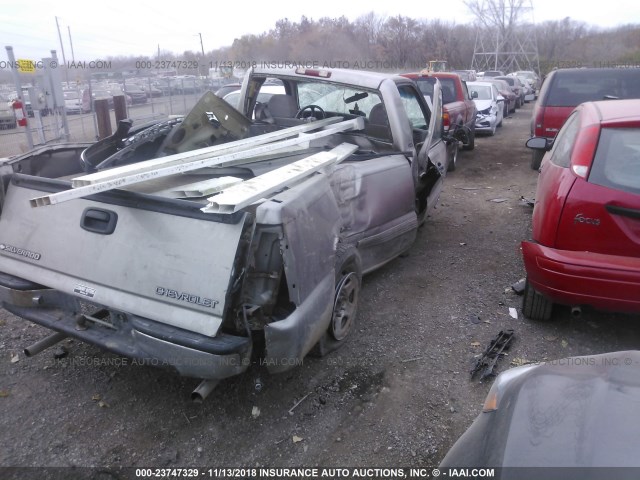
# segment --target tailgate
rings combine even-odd
[[[38,283],[104,306],[210,336],[216,335],[221,322],[234,269],[236,255],[247,214],[240,212],[230,215],[206,214],[198,210],[203,206],[195,202],[166,199],[128,192],[112,191],[47,207],[31,208],[29,200],[46,192],[53,193],[71,188],[69,183],[14,174],[5,199],[0,220],[0,271]]]

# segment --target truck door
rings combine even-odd
[[[413,85],[406,84],[397,86],[411,126],[417,156],[414,161],[413,170],[416,193],[416,208],[419,219],[422,221],[438,197],[442,187],[442,179],[446,173],[446,146],[442,138],[442,96],[440,82],[435,82],[431,106],[427,106],[423,96]]]

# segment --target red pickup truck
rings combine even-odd
[[[436,78],[440,81],[442,89],[443,99],[443,120],[446,130],[455,125],[464,126],[469,128],[468,142],[463,144],[463,148],[469,150],[473,150],[475,146],[475,124],[477,109],[468,91],[466,83],[457,73],[437,72],[421,72],[419,73],[413,73],[403,74],[403,76],[410,78],[416,82],[423,95],[431,97]]]

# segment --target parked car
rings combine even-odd
[[[215,93],[219,97],[223,98],[229,93],[235,91],[239,91],[241,87],[241,84],[237,83],[231,83],[223,86],[218,89]]]
[[[89,112],[94,111],[94,104],[95,100],[103,99],[107,99],[109,108],[113,110],[114,106],[113,96],[118,96],[125,95],[118,86],[109,85],[110,90],[104,89],[84,89],[82,96],[82,112]],[[130,106],[132,104],[132,100],[130,96],[126,95],[126,103]]]
[[[285,94],[285,90],[283,85],[263,85],[261,88],[256,101],[256,106],[252,114],[252,118],[255,118],[255,109],[259,110],[261,105],[266,104],[273,95],[281,94]],[[239,89],[226,94],[223,98],[226,102],[238,109],[241,109],[240,101],[241,97],[240,98],[241,93]]]
[[[503,117],[504,118],[508,117],[510,113],[515,112],[516,108],[516,96],[511,89],[508,83],[502,80],[497,79],[490,77],[481,79],[484,82],[489,82],[495,84],[500,94],[505,100],[503,107],[504,108]]]
[[[183,375],[205,380],[193,395],[203,398],[219,380],[245,372],[257,359],[272,374],[294,368],[312,349],[324,355],[358,332],[355,326],[363,275],[388,263],[411,247],[420,226],[437,205],[447,171],[446,135],[442,131],[442,98],[437,84],[431,109],[413,81],[403,77],[363,71],[292,69],[251,69],[244,78],[240,112],[208,91],[186,116],[135,126],[123,120],[115,133],[78,154],[73,146],[47,145],[45,150],[0,160],[0,301],[5,309],[25,319],[145,363],[169,367]],[[250,117],[267,78],[280,78],[287,94],[274,94],[254,121]]]
[[[455,73],[459,75],[461,79],[467,82],[477,81],[477,75],[475,70],[452,70],[451,73]]]
[[[181,94],[182,92],[180,80],[175,77],[165,77],[157,80],[154,86],[161,91],[163,96],[174,95]]]
[[[154,85],[142,84],[144,85],[141,85],[142,90],[145,92],[148,98],[153,98],[162,97],[163,93],[161,89]]]
[[[445,479],[451,477],[449,468],[458,471],[488,468],[496,469],[490,478],[501,479],[536,480],[635,479],[640,465],[640,450],[637,442],[640,420],[637,411],[640,400],[640,351],[622,351],[597,355],[572,357],[512,368],[500,374],[495,380],[485,400],[481,413],[447,453],[439,467]],[[473,478],[482,478],[486,474],[482,472]],[[520,468],[516,467],[548,467],[544,468]]]
[[[475,128],[476,132],[488,133],[490,135],[494,135],[497,127],[502,126],[505,99],[499,93],[495,84],[488,82],[468,82],[467,86],[475,104],[477,109]]]
[[[74,90],[67,90],[63,92],[65,106],[65,110],[67,114],[77,114],[82,113],[82,99],[78,91]]]
[[[443,103],[443,118],[445,131],[462,127],[466,127],[468,141],[462,145],[465,150],[473,150],[475,147],[475,122],[477,110],[475,104],[470,95],[465,81],[461,79],[458,74],[447,72],[435,72],[423,71],[419,73],[407,73],[402,75],[415,81],[425,97],[431,98],[436,79],[440,82],[442,91]],[[454,161],[449,164],[455,165]]]
[[[522,241],[522,250],[527,275],[522,312],[534,321],[550,319],[554,303],[577,307],[588,305],[598,309],[625,312],[640,312],[640,100],[613,100],[583,103],[574,110],[554,140],[542,136],[528,139],[527,146],[544,152],[552,148],[544,157],[538,182],[532,221],[532,241]]]
[[[490,70],[482,72],[482,77],[497,77],[506,75],[504,73],[504,72],[496,70]]]
[[[126,94],[131,100],[131,104],[142,104],[147,103],[148,99],[147,92],[144,91],[141,86],[135,84],[129,83],[124,84],[124,90]]]
[[[540,90],[541,84],[540,77],[534,71],[528,70],[518,70],[507,75],[512,76],[516,76],[520,78],[524,78],[528,80],[535,92],[535,99],[539,95],[536,93]]]
[[[640,68],[577,68],[575,69],[560,69],[550,72],[543,83],[539,96],[533,111],[531,123],[531,136],[553,138],[558,132],[567,118],[575,107],[582,102],[595,101],[606,99],[619,99],[640,98]],[[530,167],[536,171],[539,167],[544,152],[533,150]]]
[[[516,108],[519,108],[523,106],[525,102],[525,92],[524,87],[518,78],[513,76],[497,76],[496,79],[502,80],[506,81],[509,85],[511,89],[516,96]]]

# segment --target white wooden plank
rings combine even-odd
[[[298,134],[326,127],[339,121],[339,116],[308,123],[278,131],[210,147],[149,160],[81,176],[73,179],[71,184],[74,188],[102,182],[135,174],[152,171],[158,169],[224,154],[246,150],[261,145],[288,138]]]
[[[240,152],[229,153],[211,158],[206,158],[154,170],[137,173],[127,176],[84,186],[53,194],[34,198],[30,200],[30,205],[35,208],[59,203],[122,187],[133,184],[212,166],[225,167],[247,163],[247,156],[262,154],[275,151],[290,146],[329,136],[341,132],[351,130],[360,130],[364,128],[364,122],[363,117],[338,123],[325,128],[317,132],[305,134],[299,134],[299,138],[294,138],[271,143]]]
[[[355,152],[359,147],[348,143],[343,143],[330,151],[320,152],[226,189],[221,194],[208,198],[210,204],[200,210],[207,213],[233,213],[268,195],[294,183],[299,180],[308,176],[327,166],[340,162]]]
[[[219,192],[232,186],[243,182],[243,179],[231,176],[221,177],[184,185],[179,189],[172,190],[176,197],[182,197],[186,198],[195,197],[201,197],[209,195]]]

